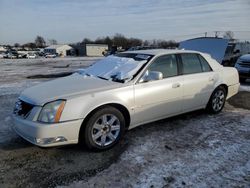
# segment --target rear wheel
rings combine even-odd
[[[209,101],[207,106],[207,110],[211,113],[215,114],[220,112],[223,108],[225,104],[226,98],[226,91],[224,87],[221,86],[216,89],[215,90],[212,94]]]
[[[98,150],[103,150],[111,148],[113,146],[119,141],[123,134],[125,129],[125,120],[123,115],[120,111],[113,107],[106,107],[99,110],[93,114],[87,122],[85,128],[82,130],[85,131],[80,133],[86,145],[89,149]]]

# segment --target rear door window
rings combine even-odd
[[[190,74],[203,72],[201,64],[199,59],[197,55],[198,54],[189,53],[185,53],[187,54],[181,54],[183,73],[184,74]]]
[[[200,56],[202,55],[197,54],[197,56],[198,56],[201,63],[202,69],[203,72],[207,72],[212,71],[212,70],[209,64],[208,63],[204,58],[205,57]]]

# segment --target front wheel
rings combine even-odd
[[[104,107],[93,114],[87,122],[84,129],[82,130],[85,132],[80,133],[83,138],[84,141],[86,146],[90,149],[97,150],[103,150],[111,148],[113,146],[119,141],[123,134],[125,129],[125,120],[123,114],[117,109],[113,107]]]
[[[226,98],[226,92],[225,88],[220,86],[221,87],[219,87],[213,92],[207,105],[207,110],[211,113],[216,114],[220,112],[223,108],[225,104]]]

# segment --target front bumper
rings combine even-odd
[[[41,147],[47,147],[63,145],[70,144],[74,144],[78,143],[79,133],[81,125],[83,121],[83,119],[81,119],[70,121],[52,124],[48,124],[44,123],[36,122],[24,119],[18,116],[14,115],[13,114],[14,125],[13,129],[14,129],[17,134],[18,134],[26,140],[32,143]]]

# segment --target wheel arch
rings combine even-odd
[[[108,104],[103,104],[95,108],[88,113],[85,117],[81,125],[81,127],[79,133],[79,141],[80,139],[80,135],[81,137],[80,133],[92,115],[99,110],[103,108],[108,107],[110,106],[115,108],[120,111],[123,115],[125,120],[125,128],[128,129],[130,124],[131,118],[130,114],[128,110],[125,106],[118,103],[106,103]]]
[[[223,87],[226,91],[226,97],[228,93],[228,86],[224,83],[223,83],[219,85],[213,90],[215,90],[220,87]]]
[[[228,93],[228,86],[225,83],[221,83],[219,84],[214,88],[214,90],[212,91],[211,95],[210,94],[209,101],[212,96],[215,90],[216,90],[217,88],[222,87],[226,90],[226,97]],[[208,102],[210,102],[208,101]]]
[[[224,83],[222,83],[220,84],[214,88],[213,92],[212,92],[206,105],[206,109],[207,108],[213,94],[216,90],[217,88],[222,87],[224,88],[226,92],[226,97],[228,93],[228,86]]]

